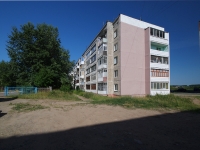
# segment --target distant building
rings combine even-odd
[[[76,75],[75,79],[76,87],[79,86],[79,88],[87,92],[109,95],[124,95],[139,96],[161,94],[170,94],[170,56],[169,33],[165,32],[164,28],[120,14],[115,20],[114,22],[107,22],[105,25],[93,40],[77,62],[74,71]]]

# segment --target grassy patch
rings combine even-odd
[[[133,97],[125,96],[113,98],[109,97],[102,96],[97,94],[80,91],[75,93],[86,98],[88,98],[94,100],[90,103],[97,104],[105,104],[109,105],[122,106],[128,108],[136,108],[155,109],[175,110],[186,111],[200,111],[200,106],[194,104],[190,98],[188,98],[172,95],[174,94],[166,95],[160,95],[141,97]]]
[[[97,101],[101,101],[102,99],[102,101],[107,100],[111,99],[110,98],[106,96],[104,96],[90,92],[79,91],[81,90],[77,91],[75,89],[74,94],[75,94],[85,97],[85,98]]]
[[[196,97],[199,101],[200,100],[200,96],[195,96],[195,99]]]
[[[10,103],[10,105],[15,105],[11,108],[14,110],[19,111],[33,111],[41,109],[43,109],[47,108],[47,107],[40,105],[35,105],[27,103],[18,103],[14,104]]]
[[[25,99],[47,99],[62,100],[71,100],[75,101],[73,100],[77,101],[80,100],[75,94],[61,91],[59,90],[54,90],[51,92],[39,92],[36,94],[28,94],[18,95],[18,98]]]

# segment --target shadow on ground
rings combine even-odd
[[[0,118],[7,114],[8,113],[2,113],[2,110],[0,110]]]
[[[1,102],[11,101],[17,99],[17,96],[12,98],[6,97],[0,97],[0,102]]]
[[[70,150],[72,149],[77,150],[81,149],[90,150],[103,150],[110,149],[117,150],[122,149],[126,150],[130,149],[153,150],[186,150],[190,149],[195,150],[200,150],[200,113],[182,112],[179,113],[171,113],[160,115],[129,120],[118,122],[108,123],[84,127],[76,128],[68,130],[55,132],[51,133],[44,133],[31,135],[21,136],[16,136],[4,139],[0,139],[0,149],[4,150],[9,149],[35,149],[39,150],[48,149],[65,149]]]

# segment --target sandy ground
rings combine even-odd
[[[83,101],[75,102],[71,102],[51,100],[24,100],[18,99],[14,100],[10,99],[9,100],[1,99],[0,104],[0,110],[2,111],[0,114],[0,150],[13,149],[72,149],[76,150],[81,149],[89,149],[93,150],[100,149],[147,149],[164,149],[169,150],[174,149],[195,149],[200,150],[200,114],[196,114],[189,112],[171,112],[150,110],[138,109],[127,109],[120,107],[101,105],[93,105]],[[40,110],[25,112],[18,112],[11,109],[13,106],[9,103],[20,103],[20,102],[24,103],[28,102],[32,104],[38,104],[49,107],[48,108]]]

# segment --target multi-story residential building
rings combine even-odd
[[[129,95],[136,96],[161,94],[170,94],[170,56],[169,33],[165,32],[164,28],[159,26],[155,25],[139,20],[120,14],[115,20],[114,22],[107,22],[88,47],[77,62],[75,69],[77,72],[77,79],[76,85],[87,92],[92,92],[100,94],[113,95]]]

